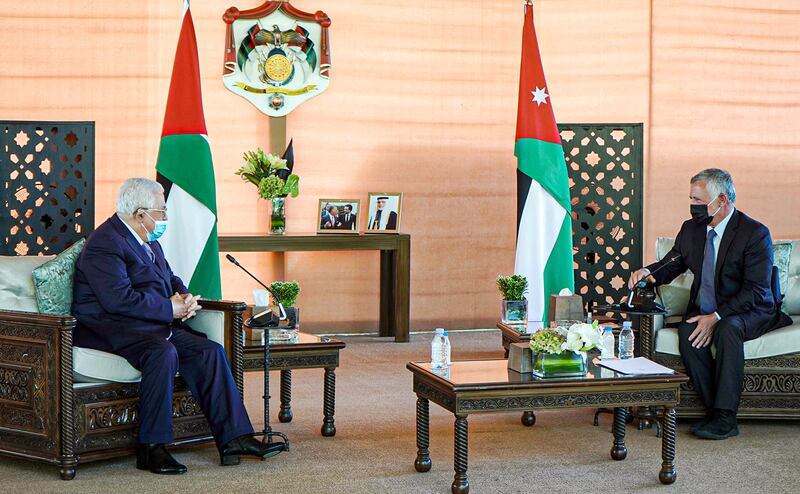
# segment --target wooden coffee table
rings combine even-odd
[[[507,360],[454,361],[447,371],[432,371],[429,363],[408,363],[407,367],[413,374],[413,389],[417,396],[416,413],[417,441],[418,450],[414,468],[419,472],[428,472],[432,465],[429,453],[429,402],[432,401],[455,415],[454,480],[450,488],[454,494],[467,494],[470,486],[467,477],[468,453],[468,413],[479,413],[544,409],[614,407],[612,460],[624,460],[628,453],[624,442],[627,408],[633,406],[663,407],[662,464],[658,479],[665,484],[671,484],[677,479],[674,465],[675,451],[675,407],[679,401],[680,384],[688,381],[688,377],[679,373],[664,375],[626,376],[598,367],[592,361],[587,375],[582,377],[541,379],[529,374],[523,374],[507,369]]]
[[[299,332],[297,341],[291,342],[271,341],[270,350],[270,369],[281,371],[279,422],[291,422],[293,415],[291,407],[291,386],[292,370],[299,369],[324,368],[323,419],[321,434],[330,438],[337,432],[334,424],[335,402],[335,368],[339,366],[339,351],[346,346],[344,342],[332,338]],[[257,341],[245,340],[243,351],[243,371],[263,371],[264,345]]]

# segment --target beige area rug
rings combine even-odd
[[[337,377],[336,438],[322,438],[319,433],[322,421],[322,370],[294,371],[293,403],[294,419],[290,424],[275,424],[276,429],[290,435],[291,451],[263,462],[247,461],[238,466],[220,468],[214,446],[175,449],[176,457],[189,467],[188,474],[176,477],[163,477],[136,470],[133,456],[79,466],[75,481],[59,481],[57,468],[47,465],[0,457],[0,492],[147,493],[151,492],[242,493],[449,493],[453,475],[453,416],[431,403],[431,455],[434,467],[427,473],[415,473],[415,397],[411,389],[411,374],[404,368],[407,361],[428,359],[430,335],[413,335],[410,344],[398,344],[376,337],[347,337]],[[600,427],[592,427],[592,410],[539,411],[535,427],[522,427],[518,412],[476,415],[469,417],[469,476],[472,493],[600,492],[725,493],[743,492],[800,493],[800,477],[797,466],[800,453],[800,423],[748,421],[740,424],[741,436],[720,442],[698,440],[688,433],[689,423],[679,422],[677,445],[677,483],[663,487],[656,478],[660,467],[660,442],[651,430],[639,431],[631,426],[626,437],[629,458],[617,463],[608,457],[612,442],[610,415],[602,415]],[[453,359],[502,358],[499,331],[452,333]],[[262,426],[261,375],[249,372],[246,376],[246,404],[257,430]],[[278,373],[273,373],[273,422],[277,422]]]

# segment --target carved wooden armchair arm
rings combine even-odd
[[[3,449],[25,455],[27,447],[44,444],[68,466],[76,464],[77,460],[74,455],[73,418],[73,359],[72,344],[73,330],[77,321],[71,316],[48,315],[29,312],[0,311],[0,429],[7,431],[0,435]]]
[[[186,322],[195,330],[204,333],[211,339],[223,345],[226,350],[234,379],[240,392],[243,393],[243,313],[247,306],[244,302],[221,300],[214,300],[200,299],[199,304],[204,308]]]

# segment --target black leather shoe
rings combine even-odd
[[[265,459],[276,455],[285,449],[285,443],[277,443],[265,444],[250,435],[243,435],[232,440],[220,448],[220,461],[223,466],[240,464],[240,455],[257,457],[261,459]]]
[[[699,421],[692,424],[690,428],[690,432],[694,434],[700,429],[706,426],[710,423],[712,419],[708,417],[704,418]]]
[[[137,444],[137,461],[136,468],[142,470],[148,470],[153,473],[158,474],[182,474],[187,472],[187,467],[177,462],[167,450],[163,444]]]
[[[709,421],[706,425],[698,429],[694,434],[700,438],[714,440],[723,440],[727,438],[737,436],[739,433],[735,412],[724,410],[715,410],[713,420]]]
[[[701,428],[705,427],[712,421],[714,416],[713,411],[709,411],[706,413],[706,417],[695,423],[690,427],[690,432],[694,434]]]

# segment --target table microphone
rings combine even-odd
[[[647,274],[642,277],[634,284],[634,288],[630,290],[626,305],[629,307],[633,307],[632,303],[634,298],[634,293],[637,288],[645,288],[647,283],[645,279],[650,276],[662,269],[666,266],[679,259],[681,256],[680,254],[676,254],[665,262],[655,270]]]
[[[284,308],[282,304],[279,296],[269,287],[251,273],[245,268],[230,254],[226,254],[226,259],[241,269],[257,282],[263,287],[272,295],[276,302],[278,306],[280,313],[280,320],[286,320],[287,316]],[[258,315],[254,315],[253,319],[256,319],[260,314]]]

